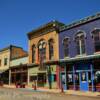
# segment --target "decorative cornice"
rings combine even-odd
[[[55,20],[53,21],[52,21],[44,25],[43,25],[36,29],[31,31],[32,32],[27,33],[29,39],[33,34],[34,36],[36,32],[37,35],[37,33],[41,35],[42,33],[42,35],[53,31],[55,30],[58,31],[61,26],[66,25],[62,23]]]
[[[100,13],[97,13],[97,14],[90,16],[76,22],[66,25],[65,25],[61,27],[60,28],[60,32],[63,31],[70,29],[79,25],[87,23],[97,19],[100,19]]]

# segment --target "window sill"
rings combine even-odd
[[[94,55],[100,54],[100,50],[99,52],[95,52]]]
[[[67,56],[69,57],[64,57],[64,59],[69,59],[71,57]]]
[[[80,55],[76,55],[76,58],[81,57],[87,56],[85,55],[87,54],[82,54]]]

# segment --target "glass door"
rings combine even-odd
[[[78,73],[80,74],[80,90],[84,91],[88,91],[89,90],[88,87],[89,89],[88,78],[88,72],[85,71],[83,72]]]

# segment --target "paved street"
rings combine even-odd
[[[100,97],[90,97],[80,96],[72,95],[60,94],[54,93],[56,94],[50,93],[46,93],[42,91],[38,91],[36,92],[32,90],[24,89],[12,89],[0,88],[0,100],[100,100]]]

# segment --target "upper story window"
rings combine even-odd
[[[85,36],[84,32],[78,32],[75,36],[76,47],[77,49],[77,54],[80,55],[85,54]]]
[[[53,39],[50,39],[49,42],[49,58],[50,60],[53,59],[54,55],[54,43]]]
[[[32,63],[34,63],[35,62],[36,54],[35,55],[36,51],[36,48],[34,44],[32,46]]]
[[[1,65],[1,58],[0,60],[0,67]]]
[[[38,57],[40,62],[44,61],[46,58],[46,44],[45,40],[41,40],[40,42],[39,40],[38,47]]]
[[[4,58],[4,65],[6,66],[8,62],[8,58]]]
[[[92,31],[92,34],[94,42],[95,52],[100,52],[100,29],[94,29],[96,30]]]
[[[64,55],[64,57],[68,57],[69,53],[69,38],[68,37],[64,39],[63,42]]]

